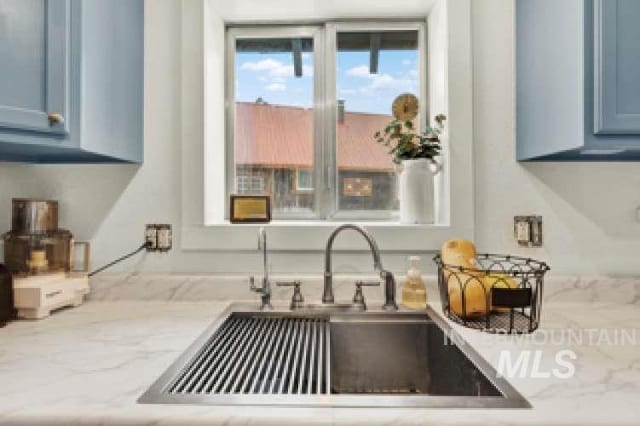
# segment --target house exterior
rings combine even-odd
[[[308,108],[257,103],[237,102],[236,108],[235,151],[236,173],[236,191],[241,194],[267,193],[272,195],[274,209],[282,211],[303,211],[312,208],[314,199],[313,164],[314,145],[313,140],[313,110]],[[337,125],[337,157],[339,196],[339,209],[344,210],[388,210],[397,208],[397,190],[395,166],[389,153],[389,148],[376,142],[373,136],[375,132],[383,129],[393,118],[389,115],[346,112],[342,107],[339,111],[339,119]]]

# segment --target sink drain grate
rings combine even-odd
[[[303,394],[313,395],[330,393],[329,325],[327,319],[321,318],[269,317],[246,316],[235,314],[228,318],[202,349],[187,365],[168,388],[170,394]]]

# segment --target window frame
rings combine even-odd
[[[183,2],[179,9],[182,14],[180,44],[174,49],[180,52],[178,102],[181,113],[176,131],[180,141],[180,185],[181,195],[180,233],[175,240],[183,252],[194,256],[198,265],[211,253],[248,253],[257,250],[257,232],[259,225],[245,224],[231,224],[224,217],[228,207],[225,178],[225,132],[226,126],[225,103],[225,57],[226,27],[235,24],[278,22],[279,18],[269,15],[256,18],[249,7],[243,19],[222,14],[213,2]],[[431,9],[416,10],[405,4],[394,9],[394,13],[427,19],[429,36],[429,100],[431,112],[447,114],[447,126],[443,138],[443,173],[439,177],[442,193],[436,224],[404,225],[394,222],[356,221],[369,230],[384,253],[415,254],[439,251],[442,240],[453,238],[474,239],[476,202],[473,196],[474,179],[473,82],[471,0],[462,0],[453,2],[439,2]],[[323,221],[275,221],[266,225],[270,236],[270,249],[279,254],[318,254],[324,252],[327,237],[339,222]],[[336,249],[350,253],[364,253],[363,241],[357,233],[344,233],[336,243]],[[347,14],[343,2],[330,5],[332,9],[316,19],[329,19]],[[370,264],[358,258],[352,262],[356,270],[369,270]],[[298,261],[291,273],[305,268]]]
[[[337,36],[339,32],[412,31],[418,31],[418,83],[421,106],[418,118],[420,127],[425,128],[429,115],[427,61],[428,56],[427,23],[422,20],[388,20],[348,21],[329,21],[308,25],[294,25],[260,24],[227,26],[225,32],[226,53],[225,70],[225,153],[225,174],[226,178],[225,193],[225,218],[228,219],[229,212],[228,205],[229,195],[235,192],[235,102],[236,40],[240,38],[280,38],[297,37],[312,38],[314,47],[314,74],[313,78],[314,96],[313,106],[314,122],[314,208],[312,212],[282,212],[274,213],[274,220],[304,220],[329,222],[349,220],[362,220],[392,222],[397,222],[397,212],[388,210],[338,210],[340,193],[337,163],[337,53]]]

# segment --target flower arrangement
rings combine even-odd
[[[393,157],[393,163],[400,164],[402,160],[419,159],[423,158],[430,159],[440,155],[441,147],[440,135],[444,126],[443,123],[446,118],[442,113],[434,117],[438,127],[427,127],[425,131],[421,133],[417,132],[412,121],[403,121],[395,119],[386,126],[383,131],[376,132],[374,136],[377,142],[391,148],[389,152]]]

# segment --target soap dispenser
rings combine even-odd
[[[425,309],[427,301],[426,288],[419,267],[420,257],[416,256],[409,257],[410,267],[407,274],[402,291],[402,303],[406,308],[413,309]]]

